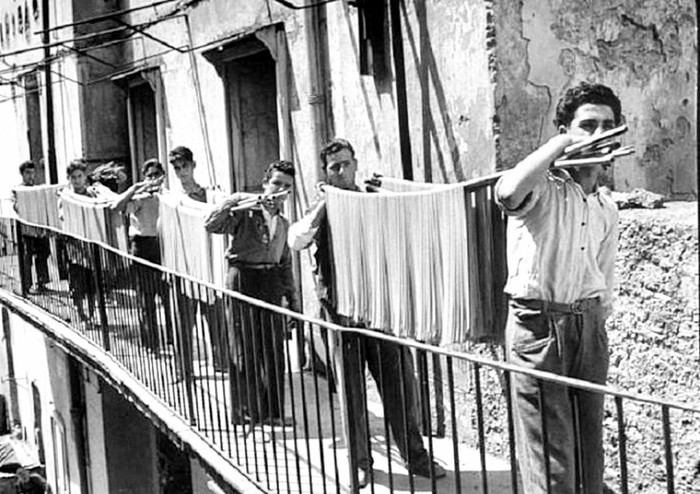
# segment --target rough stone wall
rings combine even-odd
[[[698,306],[698,228],[697,203],[672,203],[659,210],[625,210],[620,213],[620,246],[616,268],[619,286],[613,315],[608,324],[611,356],[609,382],[614,387],[637,394],[642,394],[696,406],[700,405],[700,313]],[[636,492],[662,492],[666,478],[662,427],[660,407],[633,405],[625,409],[629,457],[630,489]],[[671,410],[671,424],[677,492],[700,492],[700,414]],[[614,434],[609,434],[606,440],[608,446],[606,462],[613,466],[617,460],[618,441]],[[608,412],[606,419],[608,431],[615,430],[616,416]]]
[[[557,99],[568,88],[582,80],[601,82],[615,89],[621,97],[625,117],[630,129],[625,141],[636,146],[636,154],[617,163],[614,168],[615,187],[622,191],[640,187],[675,198],[696,197],[696,94],[697,72],[696,7],[690,0],[651,2],[643,0],[588,1],[568,0],[525,0],[518,2],[494,0],[497,70],[497,116],[501,130],[501,167],[510,167],[556,131],[551,124]]]

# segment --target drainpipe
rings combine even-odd
[[[313,151],[313,156],[317,156],[322,146],[334,133],[330,100],[328,42],[326,24],[326,5],[320,5],[315,7],[304,9],[303,23],[305,36],[307,41],[308,63],[307,67],[310,87],[308,103],[311,111],[311,139]],[[304,302],[301,269],[301,252],[293,252],[293,266],[295,285],[299,298],[300,307],[304,308]],[[314,184],[325,179],[320,161],[314,160]],[[297,339],[297,349],[301,365],[310,364],[302,361],[305,354],[304,342],[302,338]],[[298,193],[295,199],[299,205],[302,214],[308,204],[302,204]],[[309,257],[309,262],[313,262],[308,248],[305,252]],[[310,355],[312,366],[314,355]],[[292,216],[296,216],[296,212],[292,211]]]
[[[42,0],[42,31],[43,57],[44,81],[46,100],[46,119],[47,141],[47,158],[46,163],[48,167],[49,177],[49,184],[58,184],[58,174],[56,160],[55,145],[54,122],[54,115],[52,81],[52,76],[49,59],[51,55],[50,50],[50,38],[49,30],[50,26],[49,11],[50,0]]]
[[[308,102],[311,108],[311,131],[314,154],[318,153],[323,145],[333,134],[330,100],[329,67],[326,21],[326,5],[320,5],[316,7],[305,9],[304,14],[304,27],[307,40],[308,60],[308,70],[310,81],[310,92]],[[325,179],[319,164],[315,168],[315,182]]]
[[[399,132],[400,152],[404,179],[413,180],[412,155],[409,126],[405,68],[404,62],[403,43],[400,14],[401,0],[389,0],[391,24],[391,30],[392,46],[396,87],[396,97]]]

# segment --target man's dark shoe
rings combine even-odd
[[[427,478],[432,478],[439,479],[445,477],[447,474],[444,468],[435,462],[432,462],[426,460],[417,462],[415,464],[409,465],[408,469],[411,474]],[[431,471],[431,463],[432,463],[432,474]]]
[[[369,484],[371,475],[370,469],[367,467],[362,467],[357,469],[357,484],[359,489],[365,488]]]

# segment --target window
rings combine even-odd
[[[33,408],[34,418],[34,429],[33,434],[35,445],[37,448],[39,461],[43,464],[45,463],[45,452],[43,436],[42,419],[42,414],[41,395],[36,383],[32,383],[31,387],[32,391]]]
[[[386,19],[386,4],[382,2],[373,2],[365,0],[358,3],[358,21],[359,55],[360,73],[364,75],[374,75],[378,80],[382,80],[388,75],[387,46],[388,33],[384,32],[387,28]]]
[[[68,461],[66,441],[65,425],[60,415],[56,412],[55,416],[51,418],[52,426],[53,448],[53,456],[55,472],[55,480],[56,494],[69,494],[70,490]]]
[[[31,28],[29,12],[27,3],[25,1],[24,8],[24,15],[25,35],[28,39],[31,33]]]

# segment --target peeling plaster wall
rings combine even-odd
[[[490,18],[489,53],[492,60],[491,66],[495,73],[496,86],[495,91],[495,120],[499,131],[498,142],[498,169],[510,168],[539,145],[545,137],[551,134],[550,120],[547,116],[547,112],[552,103],[552,97],[548,87],[535,84],[530,79],[530,62],[528,58],[528,40],[524,38],[521,17],[522,2],[509,0],[494,0],[493,5],[493,13]]]
[[[132,57],[154,56],[150,65],[159,66],[164,84],[166,148],[170,149],[177,145],[186,145],[193,150],[198,165],[194,175],[201,184],[218,185],[225,191],[231,191],[232,173],[229,151],[225,104],[226,98],[223,81],[213,65],[202,56],[203,52],[229,40],[233,43],[245,35],[276,24],[283,24],[290,59],[291,131],[294,136],[292,156],[302,167],[297,182],[303,197],[307,190],[311,190],[316,181],[317,152],[311,145],[310,100],[307,64],[307,42],[302,23],[302,15],[274,3],[244,0],[212,0],[192,3],[192,7],[186,10],[189,16],[189,27],[183,18],[174,18],[153,26],[149,32],[175,46],[190,45],[203,48],[195,50],[193,60],[188,54],[171,51],[164,53],[165,47],[152,42],[145,42],[134,48]],[[143,22],[153,16],[151,8],[131,15],[131,23]],[[197,100],[195,76],[199,79],[202,101],[201,109]],[[150,0],[134,0],[128,3],[130,7],[151,3]],[[167,8],[159,7],[158,14],[166,12]],[[211,154],[211,165],[207,161],[208,150]],[[200,111],[207,123],[202,125]]]
[[[500,165],[510,167],[555,132],[552,123],[556,102],[564,90],[582,80],[600,82],[613,88],[620,96],[629,130],[623,141],[636,147],[636,155],[614,164],[614,184],[619,191],[640,187],[675,198],[697,197],[696,103],[697,68],[696,5],[688,0],[656,2],[640,0],[592,1],[562,0],[526,0],[519,2],[496,0],[495,5],[496,53],[498,70],[497,109],[502,131]],[[521,142],[511,142],[521,136],[526,136]]]
[[[38,434],[34,427],[35,419],[40,422],[45,455],[46,478],[52,486],[52,492],[59,492],[55,484],[57,464],[54,452],[58,450],[54,442],[53,425],[52,420],[60,420],[65,434],[65,451],[68,468],[66,475],[69,479],[68,492],[80,492],[80,477],[76,434],[71,417],[70,387],[68,355],[51,341],[45,337],[44,333],[18,315],[10,313],[9,323],[12,333],[12,352],[14,356],[15,378],[18,385],[18,405],[21,423],[24,430],[26,442],[38,448]],[[34,417],[33,384],[39,392],[42,417]]]

